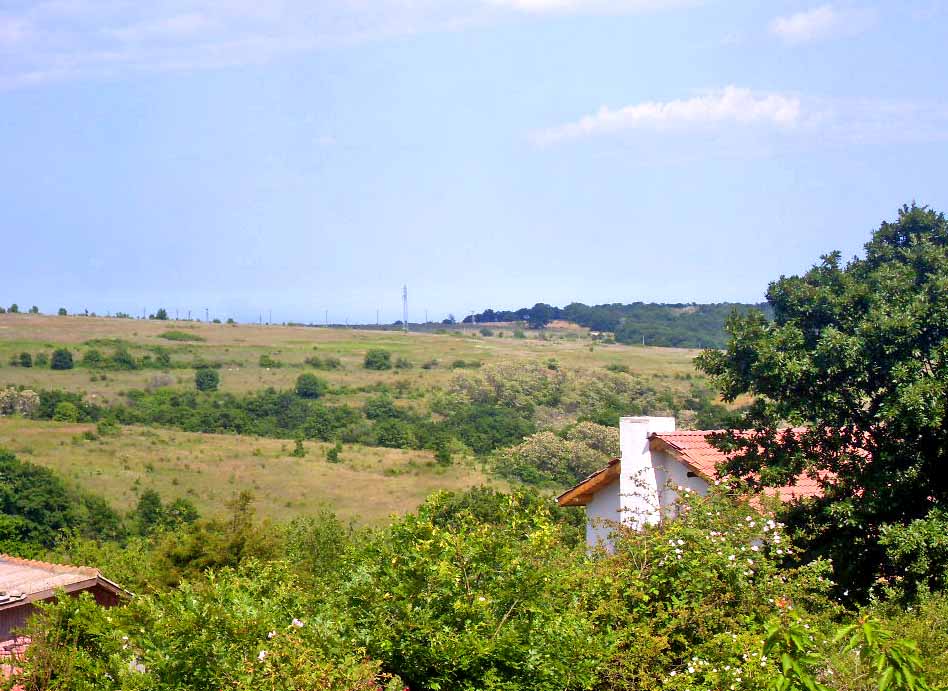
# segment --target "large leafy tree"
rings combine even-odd
[[[838,251],[828,255],[802,276],[782,277],[770,285],[767,298],[774,311],[772,321],[755,312],[732,316],[726,327],[731,339],[726,351],[707,351],[698,358],[698,367],[715,379],[726,401],[751,396],[753,400],[743,423],[752,433],[728,432],[715,442],[733,454],[724,470],[759,485],[779,486],[804,473],[824,483],[824,497],[791,510],[791,515],[812,553],[834,557],[837,578],[847,585],[865,587],[879,576],[893,576],[878,538],[885,525],[906,525],[948,502],[948,230],[945,215],[914,205],[902,208],[895,223],[884,222],[865,246],[865,254],[844,264]]]

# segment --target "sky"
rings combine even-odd
[[[879,224],[913,201],[948,211],[945,165],[948,153],[948,1],[818,2],[721,0],[154,0],[0,0],[0,304],[139,314],[156,310],[250,320],[323,322],[390,322],[401,318],[401,286],[408,284],[410,321],[546,303],[761,301],[771,280],[804,271],[830,250],[854,256]]]

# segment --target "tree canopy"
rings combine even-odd
[[[771,284],[766,297],[773,310],[772,322],[756,311],[730,317],[726,327],[731,339],[726,351],[707,351],[698,358],[699,368],[713,377],[727,402],[749,394],[755,399],[742,424],[756,431],[746,436],[732,431],[716,442],[724,449],[734,452],[725,470],[761,485],[779,486],[804,472],[825,482],[825,496],[811,506],[796,508],[796,520],[812,552],[834,557],[838,577],[846,584],[867,586],[872,579],[894,575],[878,538],[888,525],[905,525],[923,518],[948,500],[948,228],[944,214],[914,205],[900,209],[897,222],[884,222],[865,246],[865,255],[843,264],[839,251],[829,254],[802,276],[782,277]]]

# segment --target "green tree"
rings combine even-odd
[[[29,313],[32,314],[39,314],[39,310],[38,306],[34,305],[30,308]]]
[[[900,209],[897,222],[884,222],[865,246],[865,254],[843,265],[839,252],[830,253],[803,276],[783,277],[771,284],[766,297],[774,312],[772,322],[756,311],[731,316],[726,326],[731,339],[726,351],[707,351],[698,358],[698,366],[713,378],[727,402],[749,394],[755,400],[741,424],[753,430],[752,434],[726,433],[715,443],[734,454],[724,470],[757,485],[781,486],[803,472],[824,482],[824,497],[795,509],[791,514],[811,553],[833,556],[838,579],[847,585],[865,587],[888,568],[879,538],[885,526],[923,519],[933,508],[948,503],[948,226],[944,215],[916,205]]]
[[[55,350],[52,355],[51,364],[51,369],[58,370],[66,370],[74,368],[73,356],[70,350],[63,348]]]
[[[392,368],[391,352],[383,349],[370,349],[365,355],[363,365],[365,369],[376,370],[387,370]]]
[[[220,379],[218,372],[212,368],[206,367],[195,370],[195,386],[200,391],[216,391],[219,385]]]
[[[163,308],[159,308],[155,315],[155,319],[160,320],[168,320],[168,315],[167,311]]]
[[[17,303],[13,303],[8,309],[9,312],[14,314],[19,313],[19,308]]]
[[[67,316],[68,312],[67,312],[66,308],[62,307],[61,306],[58,310],[58,316]]]
[[[302,398],[311,399],[315,399],[320,397],[326,392],[327,386],[323,380],[310,373],[304,373],[299,375],[296,381],[295,388],[296,394]]]
[[[19,356],[19,365],[25,368],[29,368],[33,366],[33,360],[31,354],[27,352],[21,352]]]

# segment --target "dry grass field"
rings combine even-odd
[[[264,438],[188,433],[172,430],[125,426],[117,436],[83,440],[82,433],[95,429],[95,425],[59,423],[0,417],[0,447],[14,452],[21,459],[54,469],[79,487],[99,494],[123,512],[133,507],[141,490],[156,489],[166,501],[187,496],[205,516],[223,513],[227,501],[244,488],[254,492],[258,514],[278,520],[315,513],[324,507],[333,510],[342,520],[367,525],[383,523],[389,515],[413,510],[431,493],[439,489],[456,490],[482,484],[504,487],[463,458],[447,469],[435,465],[430,452],[344,445],[338,465],[324,459],[328,444],[306,442],[307,457],[291,457],[292,442]]]
[[[22,351],[51,353],[55,347],[66,346],[78,357],[91,346],[107,354],[114,346],[108,344],[114,339],[125,343],[138,356],[159,345],[167,349],[175,362],[191,362],[195,357],[222,362],[221,390],[242,393],[267,387],[290,388],[300,372],[306,356],[338,357],[344,368],[318,374],[332,384],[358,387],[381,382],[409,381],[416,389],[442,388],[454,374],[451,365],[457,360],[482,362],[555,360],[566,368],[598,368],[617,363],[648,379],[665,380],[665,386],[675,387],[682,376],[695,374],[692,361],[698,350],[595,344],[580,331],[568,328],[549,330],[549,340],[540,340],[533,331],[523,339],[512,338],[512,328],[494,327],[502,336],[483,337],[472,327],[457,335],[329,328],[213,324],[190,322],[2,314],[0,318],[0,386],[7,384],[44,388],[62,388],[114,400],[123,389],[145,388],[160,371],[107,372],[107,379],[92,381],[93,372],[80,366],[67,371],[9,366],[9,359]],[[365,351],[380,347],[408,360],[414,367],[405,370],[369,371],[361,367]],[[176,369],[169,372],[177,386],[193,388],[193,372],[189,369]],[[172,341],[160,336],[169,331],[181,331],[204,340],[192,342]],[[260,356],[266,354],[283,363],[284,367],[270,369],[259,367]],[[434,361],[438,364],[425,370],[420,365]]]

